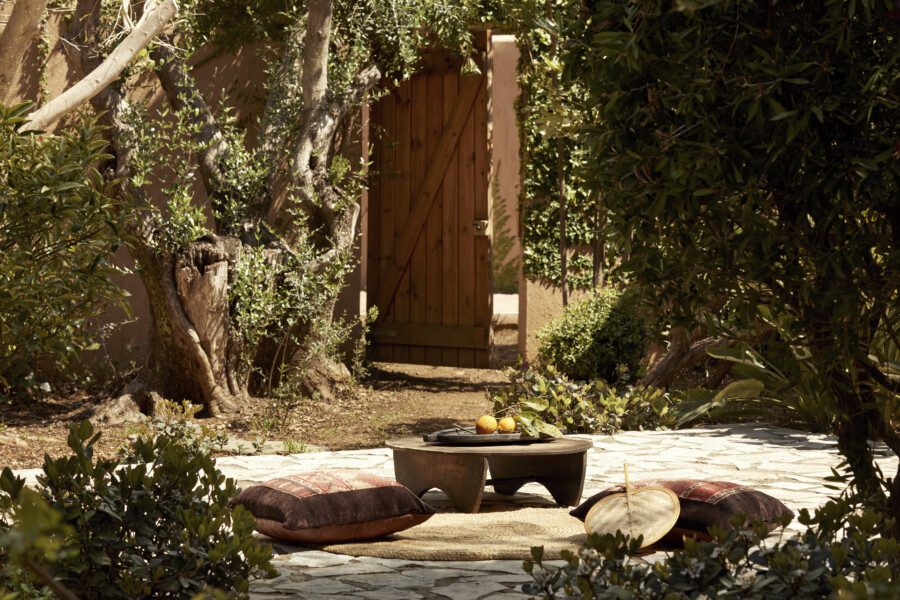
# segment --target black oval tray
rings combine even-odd
[[[458,427],[438,431],[430,434],[422,435],[425,442],[439,443],[451,445],[492,445],[515,444],[527,444],[553,441],[553,437],[531,437],[520,433],[502,434],[498,433],[488,434],[477,434],[474,428],[466,427],[467,428]]]

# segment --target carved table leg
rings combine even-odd
[[[512,495],[528,482],[538,482],[546,488],[559,506],[576,506],[580,501],[583,489],[586,466],[586,453],[563,455],[548,455],[537,457],[506,455],[497,455],[489,458],[489,462],[492,485],[497,493]]]
[[[438,488],[447,495],[454,508],[460,512],[475,513],[479,511],[487,474],[487,462],[484,457],[460,454],[442,454],[418,452],[395,448],[393,452],[395,473],[395,479],[420,497],[431,488]]]

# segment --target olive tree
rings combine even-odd
[[[583,141],[591,150],[585,173],[594,189],[604,192],[610,226],[631,255],[623,268],[655,303],[681,318],[681,323],[713,322],[725,314],[741,323],[765,322],[791,345],[798,359],[815,372],[823,390],[821,410],[837,415],[839,444],[862,490],[875,502],[889,485],[893,515],[900,514],[900,476],[878,473],[870,440],[878,440],[900,455],[898,420],[900,336],[900,144],[900,23],[893,0],[830,0],[825,2],[605,0],[586,1],[582,18],[569,32],[566,74],[588,91]]]
[[[304,362],[317,368],[329,360],[315,351],[332,316],[342,277],[349,266],[359,213],[358,195],[364,181],[361,167],[343,158],[362,104],[380,89],[379,83],[406,78],[414,71],[418,49],[432,37],[464,53],[471,51],[466,18],[469,3],[446,4],[427,0],[334,0],[231,2],[184,0],[144,52],[127,53],[122,47],[150,24],[171,2],[110,2],[106,0],[77,0],[64,40],[71,64],[95,84],[84,92],[106,128],[112,156],[105,171],[137,212],[130,250],[148,295],[152,320],[149,356],[142,370],[115,408],[151,410],[154,393],[203,405],[211,415],[234,409],[246,400],[254,371],[270,382],[280,366]],[[213,103],[196,82],[189,61],[196,50],[224,42],[232,48],[252,43],[270,56],[268,84],[260,91],[266,106],[253,125],[256,136],[223,105]],[[165,94],[167,107],[154,113],[132,90],[143,74]],[[111,82],[95,85],[111,69],[118,71]],[[211,206],[211,224],[203,209]]]

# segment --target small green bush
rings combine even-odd
[[[159,431],[152,440],[137,439],[126,462],[93,459],[94,445],[99,437],[88,422],[71,427],[68,442],[72,456],[45,460],[35,499],[8,468],[0,475],[0,510],[11,517],[8,523],[0,518],[0,563],[7,567],[0,571],[0,591],[60,586],[82,599],[188,598],[217,587],[239,597],[248,597],[249,579],[274,576],[271,548],[253,538],[254,518],[240,506],[233,511],[226,506],[237,490],[233,480],[226,479],[199,445]],[[34,519],[46,525],[39,528]]]
[[[686,541],[684,550],[676,551],[654,564],[630,558],[638,554],[640,542],[621,534],[591,535],[578,553],[565,552],[566,565],[559,568],[544,567],[540,548],[533,549],[533,559],[524,564],[534,581],[524,586],[525,593],[548,599],[611,599],[683,600],[707,598],[741,598],[755,600],[817,600],[823,598],[890,599],[900,597],[900,540],[883,535],[892,528],[893,520],[884,509],[863,505],[861,497],[844,496],[823,506],[811,517],[806,509],[801,510],[799,521],[809,527],[805,533],[773,543],[765,543],[766,529],[761,524],[750,530],[741,530],[742,515],[735,521],[736,529],[711,531],[714,540],[707,542]]]
[[[555,366],[561,372],[574,379],[586,381],[602,379],[608,382],[616,382],[619,378],[636,379],[647,342],[647,323],[639,313],[631,295],[612,288],[603,288],[588,298],[568,308],[564,314],[547,325],[539,334],[540,340],[539,359],[546,364]]]
[[[131,428],[129,438],[151,440],[161,436],[177,439],[181,444],[198,451],[205,453],[222,450],[228,442],[228,436],[223,425],[212,427],[205,424],[195,418],[198,413],[202,411],[203,407],[184,400],[180,403],[164,399],[154,405],[153,420],[142,421]]]
[[[553,434],[544,424],[573,433],[602,433],[611,434],[621,430],[657,429],[674,425],[675,412],[671,398],[661,390],[651,388],[629,387],[614,388],[601,380],[585,383],[572,381],[551,366],[542,371],[530,369],[508,371],[511,385],[489,393],[495,415],[514,416],[525,432]]]

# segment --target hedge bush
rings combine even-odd
[[[647,343],[647,323],[638,311],[632,294],[611,288],[603,288],[584,300],[569,307],[565,313],[547,325],[540,333],[539,359],[546,364],[555,366],[559,371],[574,379],[584,381],[600,379],[613,383],[622,378],[633,381],[638,375]]]
[[[235,483],[217,470],[210,456],[194,443],[162,432],[151,439],[138,438],[125,461],[94,459],[94,445],[99,437],[88,421],[72,427],[67,440],[73,455],[55,459],[46,457],[36,493],[24,487],[24,481],[5,468],[0,477],[0,598],[4,590],[44,590],[62,588],[83,599],[187,598],[218,588],[235,597],[248,597],[250,579],[274,576],[271,547],[253,538],[254,518],[240,506],[233,511],[226,506],[237,491]]]

